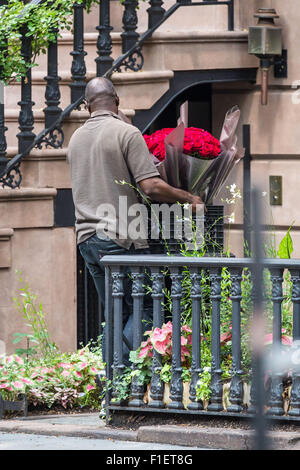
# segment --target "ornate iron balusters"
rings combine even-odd
[[[46,108],[44,108],[45,120],[45,125],[48,129],[58,118],[62,111],[59,105],[61,96],[59,88],[59,82],[60,78],[58,75],[57,30],[52,33],[55,35],[55,41],[51,42],[48,47],[47,66],[47,75],[45,79],[47,83],[45,95]],[[46,143],[46,147],[61,148],[64,140],[64,135],[61,126],[59,126],[52,130],[48,137],[47,135],[37,147],[42,148],[42,143]]]
[[[125,0],[123,3],[124,7],[123,20],[123,27],[124,31],[121,35],[122,39],[122,52],[124,53],[128,51],[131,47],[135,45],[140,35],[136,32],[138,19],[136,10],[138,5],[138,0]]]
[[[122,53],[124,54],[132,48],[137,42],[139,38],[139,34],[136,32],[138,19],[136,11],[138,4],[138,0],[125,0],[124,2],[123,27],[124,31],[121,35],[122,39]],[[144,63],[144,59],[141,51],[141,47],[136,47],[132,53],[120,64],[117,70],[120,72],[122,67],[126,70],[138,71],[142,68]]]
[[[229,0],[228,9],[228,30],[230,31],[234,31],[234,0]]]
[[[290,269],[291,276],[291,280],[293,284],[292,298],[293,306],[293,339],[294,343],[296,342],[297,351],[299,347],[300,333],[300,270],[296,269]],[[297,360],[294,369],[292,373],[292,380],[293,378],[291,393],[291,408],[288,413],[291,416],[300,416],[300,380],[299,359],[299,355],[295,350]]]
[[[133,350],[136,351],[140,345],[142,340],[143,333],[142,332],[142,313],[144,293],[143,283],[145,275],[141,270],[141,268],[133,268],[132,271],[131,277],[133,281],[132,287],[133,307]],[[132,399],[129,404],[132,406],[143,406],[144,386],[139,384],[137,376],[134,376],[132,382]]]
[[[255,361],[252,360],[252,381],[250,391],[250,400],[251,404],[249,408],[247,409],[247,413],[251,414],[255,414],[256,413],[257,405],[257,386],[255,382],[256,373],[255,372]],[[251,276],[251,282],[252,286],[251,293],[251,298],[253,306],[253,308],[256,304],[260,293],[257,290],[257,286],[255,280],[255,271],[256,270],[252,269],[250,270]],[[261,288],[263,291],[263,286]]]
[[[123,288],[124,274],[120,267],[117,266],[112,269],[112,296],[113,300],[114,320],[114,343],[113,366],[113,380],[114,386],[113,397],[117,399],[118,393],[118,384],[124,372],[125,366],[123,362],[123,302],[124,290]],[[116,404],[120,404],[120,401],[116,403]]]
[[[191,403],[188,405],[188,409],[193,410],[202,410],[203,408],[201,401],[197,401],[196,394],[196,388],[202,371],[201,366],[201,332],[200,325],[201,303],[201,275],[199,273],[197,268],[190,268],[191,288],[192,310],[192,358],[191,373],[190,396]]]
[[[156,25],[163,17],[165,13],[165,9],[161,6],[163,5],[163,0],[150,0],[150,8],[147,9],[148,15],[148,28],[150,29]]]
[[[5,132],[7,131],[7,127],[5,126],[4,107],[4,96],[2,96],[0,100],[0,175],[4,172],[9,162],[6,156],[7,143],[6,141]],[[22,176],[19,168],[20,164],[18,164],[12,169],[3,175],[3,177],[0,176],[0,184],[4,187],[6,186],[14,189],[20,186],[22,180]],[[2,85],[0,82],[0,86]]]
[[[282,288],[283,274],[283,269],[279,268],[270,269],[272,285],[273,316],[273,343],[272,347],[274,351],[281,345],[282,329],[281,306],[283,298]],[[275,369],[272,373],[271,389],[270,394],[270,404],[271,408],[268,410],[268,414],[276,415],[280,415],[284,414],[282,397],[283,389],[282,377],[281,372],[276,371],[277,364],[274,364]]]
[[[241,369],[241,321],[240,310],[241,292],[242,268],[233,268],[231,271],[231,278],[232,286],[231,290],[232,310],[232,368],[231,372],[230,399],[231,404],[228,408],[228,412],[242,412],[243,392],[243,385],[241,377],[243,373]]]
[[[175,409],[182,409],[183,407],[182,399],[183,393],[182,375],[181,358],[181,306],[182,288],[181,283],[182,277],[180,268],[174,267],[170,268],[172,282],[171,291],[171,295],[173,308],[172,317],[172,323],[173,327],[172,334],[172,374],[170,392],[170,397],[172,401],[168,406],[168,408]]]
[[[5,168],[8,162],[6,155],[7,144],[5,134],[6,130],[7,132],[7,127],[5,126],[4,109],[4,96],[1,96],[0,109],[0,173]],[[1,87],[4,86],[1,82],[0,84]]]
[[[208,407],[208,411],[223,411],[222,400],[223,390],[221,378],[222,373],[221,366],[220,334],[220,312],[221,290],[221,268],[210,268],[211,290],[212,314],[211,341],[211,402]]]
[[[160,377],[161,367],[161,361],[160,354],[155,350],[153,350],[152,372],[152,376],[150,388],[150,395],[152,400],[149,404],[150,407],[159,408],[163,408],[164,406],[163,400],[164,386],[162,382]],[[160,268],[152,268],[152,277],[153,281],[152,286],[153,310],[153,328],[161,328],[162,324],[162,303],[164,295],[163,294],[163,281],[164,277],[161,272]]]
[[[32,91],[31,68],[29,67],[24,78],[22,76],[21,87],[21,101],[17,102],[21,109],[19,116],[19,128],[21,132],[17,133],[18,143],[18,153],[25,153],[27,149],[33,142],[35,135],[32,131],[34,126],[34,120],[32,108],[35,103],[32,100]],[[22,29],[22,38],[21,53],[26,63],[30,62],[32,56],[31,37],[26,37],[27,29],[25,25]]]
[[[111,57],[112,49],[112,43],[110,31],[113,29],[110,25],[110,5],[109,0],[101,0],[99,8],[99,26],[96,28],[99,32],[97,43],[97,51],[98,57],[95,59],[96,63],[97,76],[102,76],[112,67],[113,63],[113,58]]]
[[[73,103],[79,99],[84,93],[86,84],[85,80],[86,76],[86,69],[85,62],[84,58],[87,53],[84,50],[84,15],[83,17],[84,9],[84,5],[82,2],[81,4],[75,3],[73,9],[74,7],[74,23],[73,46],[74,50],[70,53],[73,57],[72,65],[71,69],[72,79],[72,83],[70,84],[71,92],[71,103]]]

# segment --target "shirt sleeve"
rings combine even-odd
[[[154,164],[150,153],[143,137],[141,133],[137,130],[133,131],[135,132],[130,133],[127,143],[126,147],[125,156],[128,167],[136,183],[138,183],[143,180],[152,177],[160,176],[160,175]]]

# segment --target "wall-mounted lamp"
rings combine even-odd
[[[248,50],[249,54],[256,55],[260,60],[260,65],[262,77],[262,94],[261,101],[263,105],[267,105],[268,97],[269,70],[272,65],[276,65],[282,73],[282,67],[284,66],[276,61],[276,56],[283,57],[282,50],[282,28],[281,28],[275,24],[275,19],[279,18],[274,8],[260,8],[253,17],[258,18],[258,22],[256,26],[249,27],[249,35]],[[286,59],[286,54],[283,55]]]

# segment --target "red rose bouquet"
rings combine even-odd
[[[217,195],[235,164],[243,157],[242,153],[237,147],[237,138],[235,133],[240,115],[239,107],[234,107],[226,113],[220,139],[218,140],[208,132],[202,129],[191,127],[185,127],[183,123],[179,124],[177,128],[165,128],[157,131],[150,135],[144,135],[145,142],[163,179],[173,187],[180,188],[201,196],[202,200],[207,204],[211,202],[212,198]]]
[[[219,141],[208,132],[202,129],[191,127],[186,129],[185,127],[182,153],[198,158],[208,159],[212,159],[218,156],[221,151],[221,146]],[[144,135],[144,138],[150,152],[162,162],[165,158],[166,154],[165,143],[165,138],[174,131],[174,128],[165,128],[160,130],[159,130],[150,135]]]

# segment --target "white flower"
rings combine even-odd
[[[235,213],[233,212],[228,218],[228,222],[230,223],[234,223],[235,219]]]
[[[263,193],[262,191],[262,195],[264,198],[267,194],[268,193],[264,191]]]

